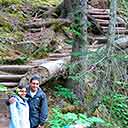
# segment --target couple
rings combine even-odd
[[[44,124],[47,118],[48,114],[48,108],[47,99],[45,94],[39,86],[40,82],[40,77],[36,76],[33,76],[30,80],[29,87],[27,88],[23,86],[19,86],[16,90],[17,95],[15,95],[9,99],[9,103],[10,103],[9,107],[10,115],[10,119],[9,128],[44,128]]]

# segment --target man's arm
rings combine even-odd
[[[41,127],[38,128],[44,128],[42,126],[43,126],[47,119],[48,115],[48,107],[47,98],[45,94],[42,98],[41,103],[41,107],[40,111],[41,109],[40,114],[40,118],[39,116],[40,120],[40,125]]]

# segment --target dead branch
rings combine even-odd
[[[53,17],[53,19],[49,18],[38,22],[32,22],[32,21],[28,23],[27,22],[24,26],[23,24],[23,27],[28,29],[29,28],[39,28],[45,26],[45,27],[49,26],[53,24],[59,24],[69,26],[71,24],[71,20],[67,19],[61,19],[63,18],[58,19],[54,19]]]

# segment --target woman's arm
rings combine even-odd
[[[18,114],[17,101],[9,105],[10,116],[11,120],[11,124],[13,127],[14,128],[20,128],[19,120],[20,118]]]

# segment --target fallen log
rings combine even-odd
[[[60,76],[64,74],[65,72],[65,68],[66,70],[65,64],[67,64],[70,60],[69,56],[68,58],[67,58],[60,60],[53,61],[49,61],[38,66],[36,66],[29,70],[25,75],[20,81],[20,84],[24,85],[28,85],[28,83],[30,79],[32,76],[33,75],[37,74],[38,75],[41,77],[41,84],[43,84],[47,81],[54,77]]]

